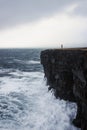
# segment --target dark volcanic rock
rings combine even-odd
[[[46,50],[41,52],[41,63],[43,66],[45,74],[45,76],[47,79],[47,84],[50,86],[49,89],[53,89],[56,97],[60,97],[62,99],[71,101],[76,102],[78,107],[76,119],[72,122],[78,127],[81,127],[82,130],[87,130],[87,50],[85,49],[61,49],[57,50]]]

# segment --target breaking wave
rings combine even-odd
[[[28,61],[24,60],[26,61],[15,59],[14,58],[14,62],[16,62],[22,64],[40,64],[40,61],[30,60]]]
[[[8,76],[0,77],[0,130],[18,130],[16,129],[25,130],[78,130],[71,123],[76,114],[76,107],[77,107],[75,103],[70,103],[70,102],[58,99],[56,99],[51,91],[48,91],[48,86],[46,86],[46,83],[44,79],[44,74],[41,72],[25,72],[17,70],[15,71],[7,70],[7,71],[10,76]]]

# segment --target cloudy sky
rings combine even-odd
[[[62,44],[66,47],[77,47],[82,46],[87,47],[87,0],[0,0],[0,47],[6,47],[4,48],[13,47],[51,47],[55,48],[60,47],[61,43]]]

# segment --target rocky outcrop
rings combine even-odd
[[[60,97],[61,99],[68,100],[73,102],[77,102],[77,105],[78,107],[76,119],[75,118],[73,122],[77,127],[81,127],[82,130],[87,130],[87,50],[85,49],[58,49],[54,50],[46,50],[41,52],[41,64],[43,65],[45,76],[47,79],[47,84],[50,86],[49,89],[53,89],[56,97]]]

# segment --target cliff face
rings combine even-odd
[[[83,49],[71,49],[73,50],[67,49],[64,49],[60,50],[46,50],[41,52],[41,64],[43,65],[45,76],[47,79],[47,84],[50,86],[49,89],[53,89],[56,97],[60,97],[62,99],[71,101],[76,102],[78,107],[76,119],[72,122],[78,127],[81,127],[82,130],[87,130],[87,50]]]

